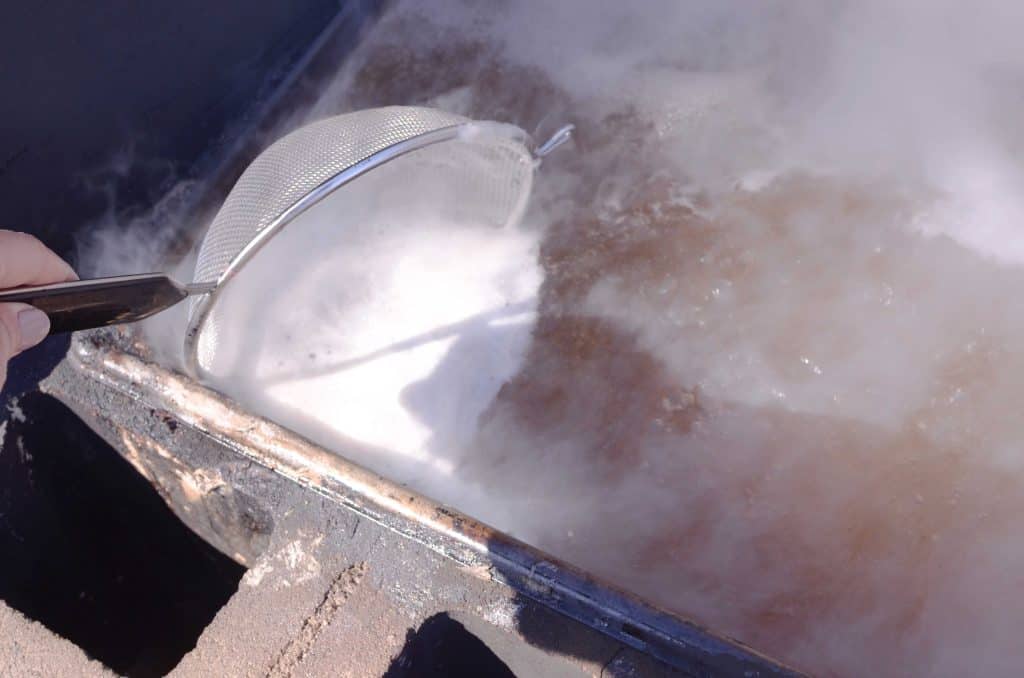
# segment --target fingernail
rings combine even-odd
[[[46,337],[50,329],[50,322],[48,316],[40,310],[33,308],[29,308],[18,313],[18,319],[21,342],[20,350],[23,350],[36,345]]]

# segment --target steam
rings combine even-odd
[[[1024,510],[1021,407],[1024,403],[1024,166],[1024,53],[1018,47],[1024,7],[993,0],[643,2],[523,0],[492,6],[453,0],[396,4],[311,107],[297,111],[278,133],[332,113],[388,104],[427,104],[479,119],[512,123],[540,137],[566,122],[577,123],[576,145],[544,161],[522,226],[488,230],[452,220],[411,185],[398,200],[383,169],[356,199],[328,201],[258,257],[223,302],[232,313],[216,331],[229,339],[210,382],[245,406],[680,613],[819,675],[880,675],[1014,675],[1023,558],[1017,523]],[[155,342],[171,334],[166,326],[146,334]]]
[[[226,289],[204,334],[209,347],[199,355],[212,381],[256,409],[336,450],[350,448],[394,480],[443,490],[473,438],[479,416],[521,364],[536,311],[541,272],[536,264],[538,233],[515,224],[504,228],[475,220],[494,208],[474,209],[479,197],[465,192],[463,183],[448,178],[440,154],[426,151],[415,159],[381,168],[329,198],[287,228]],[[478,163],[477,172],[499,171],[486,166]],[[408,170],[420,161],[423,169]]]

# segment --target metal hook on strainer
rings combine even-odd
[[[0,293],[0,301],[29,303],[49,314],[53,332],[78,330],[144,319],[193,295],[184,343],[186,367],[195,376],[202,370],[203,354],[210,350],[208,337],[216,334],[216,304],[224,288],[279,231],[334,192],[374,169],[414,153],[430,151],[445,161],[435,167],[447,174],[443,178],[465,188],[458,207],[474,219],[499,226],[516,223],[522,216],[532,185],[532,175],[540,159],[571,138],[572,125],[561,128],[545,143],[535,147],[525,132],[509,124],[476,121],[430,108],[397,106],[354,112],[318,121],[290,133],[262,152],[247,168],[229,194],[201,243],[192,285],[180,285],[162,273],[105,278],[18,289]]]

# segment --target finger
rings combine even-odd
[[[26,285],[37,285],[77,280],[77,276],[71,267],[36,238],[28,234],[0,229],[0,289],[4,289]]]
[[[27,304],[13,303],[0,304],[0,358],[4,363],[22,351],[39,343],[46,337],[50,329],[50,322],[45,313]]]
[[[29,305],[17,303],[0,304],[0,389],[5,384],[8,360],[24,350],[41,342],[50,331],[50,322],[45,313]]]

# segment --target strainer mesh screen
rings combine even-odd
[[[433,130],[472,122],[463,117],[428,108],[390,107],[351,113],[313,123],[286,136],[265,150],[243,173],[212,222],[200,248],[193,281],[216,282],[235,257],[257,235],[299,199],[339,172],[391,145]],[[507,136],[486,134],[486,122],[482,132],[432,146],[392,160],[388,165],[399,184],[413,186],[426,175],[436,184],[440,179],[446,199],[445,216],[463,222],[498,227],[517,221],[522,215],[532,184],[533,160],[521,141]],[[221,335],[216,303],[200,329],[196,350],[199,367],[208,370]],[[361,179],[357,178],[339,190],[338,199],[343,202],[347,191],[358,190]],[[198,299],[189,311],[196,314]]]
[[[196,283],[216,281],[236,255],[261,231],[297,200],[332,176],[390,145],[432,130],[468,122],[465,118],[427,108],[389,107],[345,114],[307,125],[279,140],[263,152],[245,171],[231,192],[209,228],[199,252],[194,278]]]

